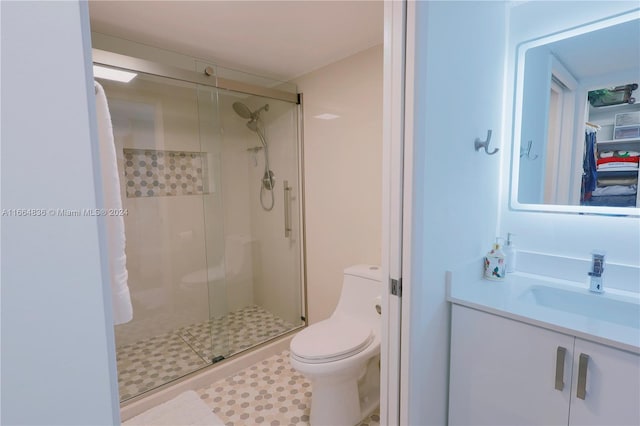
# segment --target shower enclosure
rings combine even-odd
[[[265,85],[248,84],[220,77],[221,69],[198,62],[195,66],[203,72],[187,71],[94,49],[94,63],[138,73],[128,84],[101,79],[110,107],[120,175],[123,206],[127,211],[125,222],[127,266],[134,314],[132,322],[115,326],[120,401],[125,401],[304,325],[304,304],[300,151],[298,128],[299,113],[295,88],[274,90],[275,81]]]

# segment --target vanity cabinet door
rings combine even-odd
[[[573,379],[571,395],[571,406],[570,425],[581,426],[595,425],[618,426],[640,425],[640,355],[634,354],[576,338],[574,354]],[[581,369],[580,358],[583,353],[588,359],[583,358]]]
[[[568,425],[571,382],[571,368],[574,337],[561,334],[457,305],[452,306],[449,420],[449,425]],[[560,390],[556,390],[556,373],[563,373],[558,384]],[[565,349],[564,357],[558,356],[558,346]],[[564,358],[564,363],[560,362],[556,370],[557,362]]]

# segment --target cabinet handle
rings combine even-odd
[[[576,397],[580,399],[585,400],[586,394],[587,370],[588,368],[589,356],[581,352],[579,359],[578,379]]]
[[[557,348],[556,361],[555,384],[555,389],[561,391],[563,390],[564,386],[564,368],[566,352],[566,348],[559,346]]]

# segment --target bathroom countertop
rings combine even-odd
[[[526,323],[631,352],[640,354],[640,316],[628,326],[593,317],[568,312],[559,309],[546,307],[536,303],[531,295],[531,288],[550,287],[556,289],[567,290],[578,294],[577,300],[588,300],[584,297],[603,298],[633,304],[631,312],[635,312],[634,307],[640,304],[640,294],[605,288],[605,293],[599,294],[589,293],[586,283],[579,283],[519,272],[508,274],[504,281],[491,281],[481,278],[481,262],[475,262],[467,266],[447,273],[447,300],[452,303],[476,309]],[[575,303],[572,299],[569,303]]]

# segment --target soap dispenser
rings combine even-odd
[[[486,255],[484,263],[484,278],[489,280],[498,281],[504,280],[506,270],[505,257],[501,250],[499,242],[499,238],[497,238],[495,243],[490,251]]]
[[[511,273],[515,272],[516,268],[516,255],[517,257],[516,249],[514,243],[514,234],[508,232],[507,237],[504,249],[505,260],[506,264],[506,272]]]

